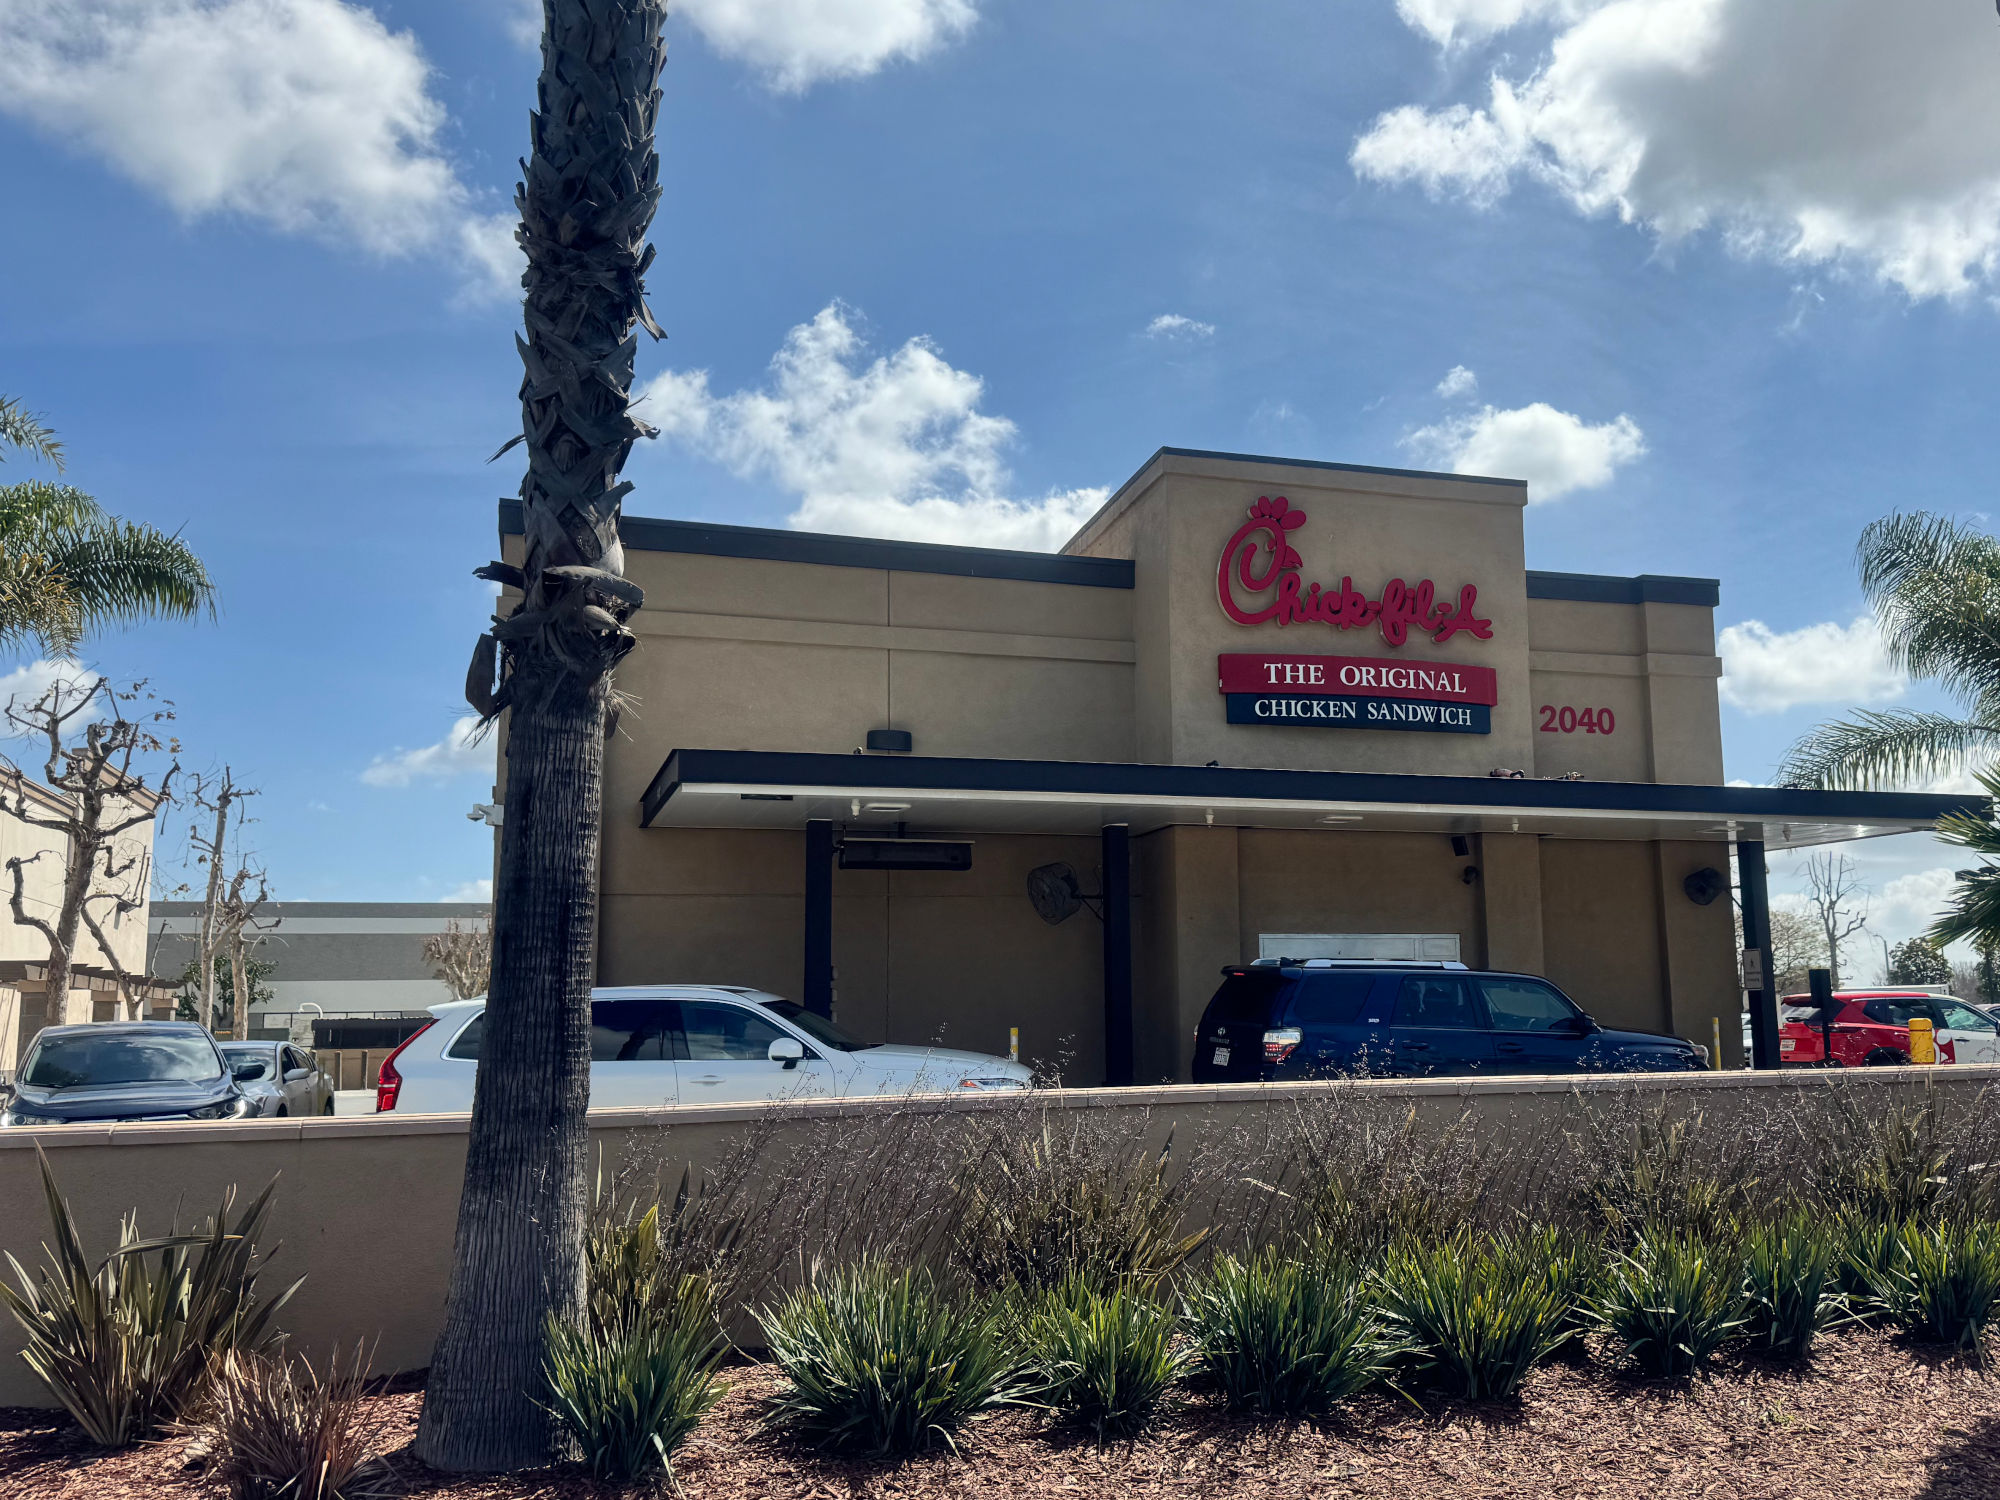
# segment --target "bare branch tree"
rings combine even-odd
[[[492,948],[491,925],[482,922],[463,927],[457,919],[450,919],[443,932],[425,937],[422,950],[424,960],[432,966],[434,975],[448,987],[454,999],[463,1000],[483,995],[487,990]]]
[[[1834,989],[1841,988],[1841,943],[1866,928],[1869,914],[1868,899],[1871,894],[1852,862],[1845,854],[1823,853],[1811,856],[1805,864],[1808,908],[1823,937]]]
[[[233,1002],[230,1029],[236,1039],[248,1039],[250,1005],[245,966],[248,952],[260,935],[277,927],[279,920],[260,916],[260,909],[269,899],[266,870],[242,853],[243,833],[249,822],[245,801],[259,791],[236,784],[231,767],[225,766],[218,775],[192,777],[189,800],[200,813],[213,816],[212,830],[204,816],[189,833],[194,863],[207,871],[196,940],[203,1023],[219,1033],[224,1023],[217,991],[216,957],[225,954],[230,966]],[[180,893],[191,893],[192,885],[182,885]]]
[[[11,700],[0,711],[14,731],[47,745],[40,780],[54,795],[48,801],[29,795],[27,774],[10,761],[0,758],[0,814],[47,832],[59,846],[7,859],[10,911],[15,923],[39,931],[51,953],[43,988],[53,1016],[67,1002],[81,931],[87,929],[120,984],[120,1010],[136,1005],[137,983],[125,970],[93,907],[133,911],[145,904],[143,894],[134,899],[129,878],[144,859],[141,853],[120,854],[119,836],[155,819],[159,807],[169,801],[178,762],[171,763],[154,788],[134,766],[135,758],[161,753],[178,755],[178,742],[159,733],[159,726],[174,719],[172,704],[153,695],[142,681],[120,690],[102,676],[86,681],[58,681],[26,708]],[[47,857],[63,863],[53,920],[27,911],[26,869]],[[144,875],[135,888],[144,893]]]

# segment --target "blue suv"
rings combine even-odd
[[[1197,1083],[1290,1080],[1337,1075],[1391,1076],[1540,1074],[1631,1071],[1662,1072],[1694,1071],[1707,1067],[1707,1050],[1677,1037],[1602,1028],[1548,980],[1532,975],[1472,970],[1460,963],[1277,959],[1228,968],[1197,1029],[1192,1079]]]

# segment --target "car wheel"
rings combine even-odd
[[[1891,1048],[1878,1048],[1868,1054],[1864,1060],[1864,1066],[1909,1066],[1910,1060],[1906,1054]]]
[[[283,1118],[288,1116],[288,1111],[287,1107],[281,1104],[275,1113],[277,1118]]]
[[[321,1112],[323,1116],[332,1116],[336,1113],[335,1104],[333,1099],[329,1098]]]

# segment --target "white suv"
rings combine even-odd
[[[592,1107],[647,1107],[779,1099],[799,1095],[844,1096],[1026,1089],[1032,1080],[1027,1067],[995,1056],[930,1047],[865,1043],[792,1001],[752,989],[720,986],[646,986],[596,989],[592,994]],[[486,1001],[478,999],[430,1007],[437,1018],[383,1061],[377,1091],[377,1112],[444,1113],[470,1111]]]

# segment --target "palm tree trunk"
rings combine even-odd
[[[441,1470],[495,1472],[539,1465],[561,1456],[561,1441],[545,1408],[544,1347],[548,1324],[582,1317],[584,1219],[587,1207],[588,998],[594,970],[603,749],[611,707],[610,672],[634,642],[624,624],[642,597],[622,576],[619,474],[634,440],[651,432],[628,412],[638,323],[657,335],[639,279],[652,258],[645,237],[658,197],[655,146],[664,0],[544,0],[543,61],[525,178],[517,193],[526,270],[523,402],[525,558],[520,570],[496,563],[479,573],[522,591],[519,605],[479,644],[467,697],[488,721],[507,711],[505,806],[495,898],[492,968],[445,1324],[434,1357],[414,1451]]]

